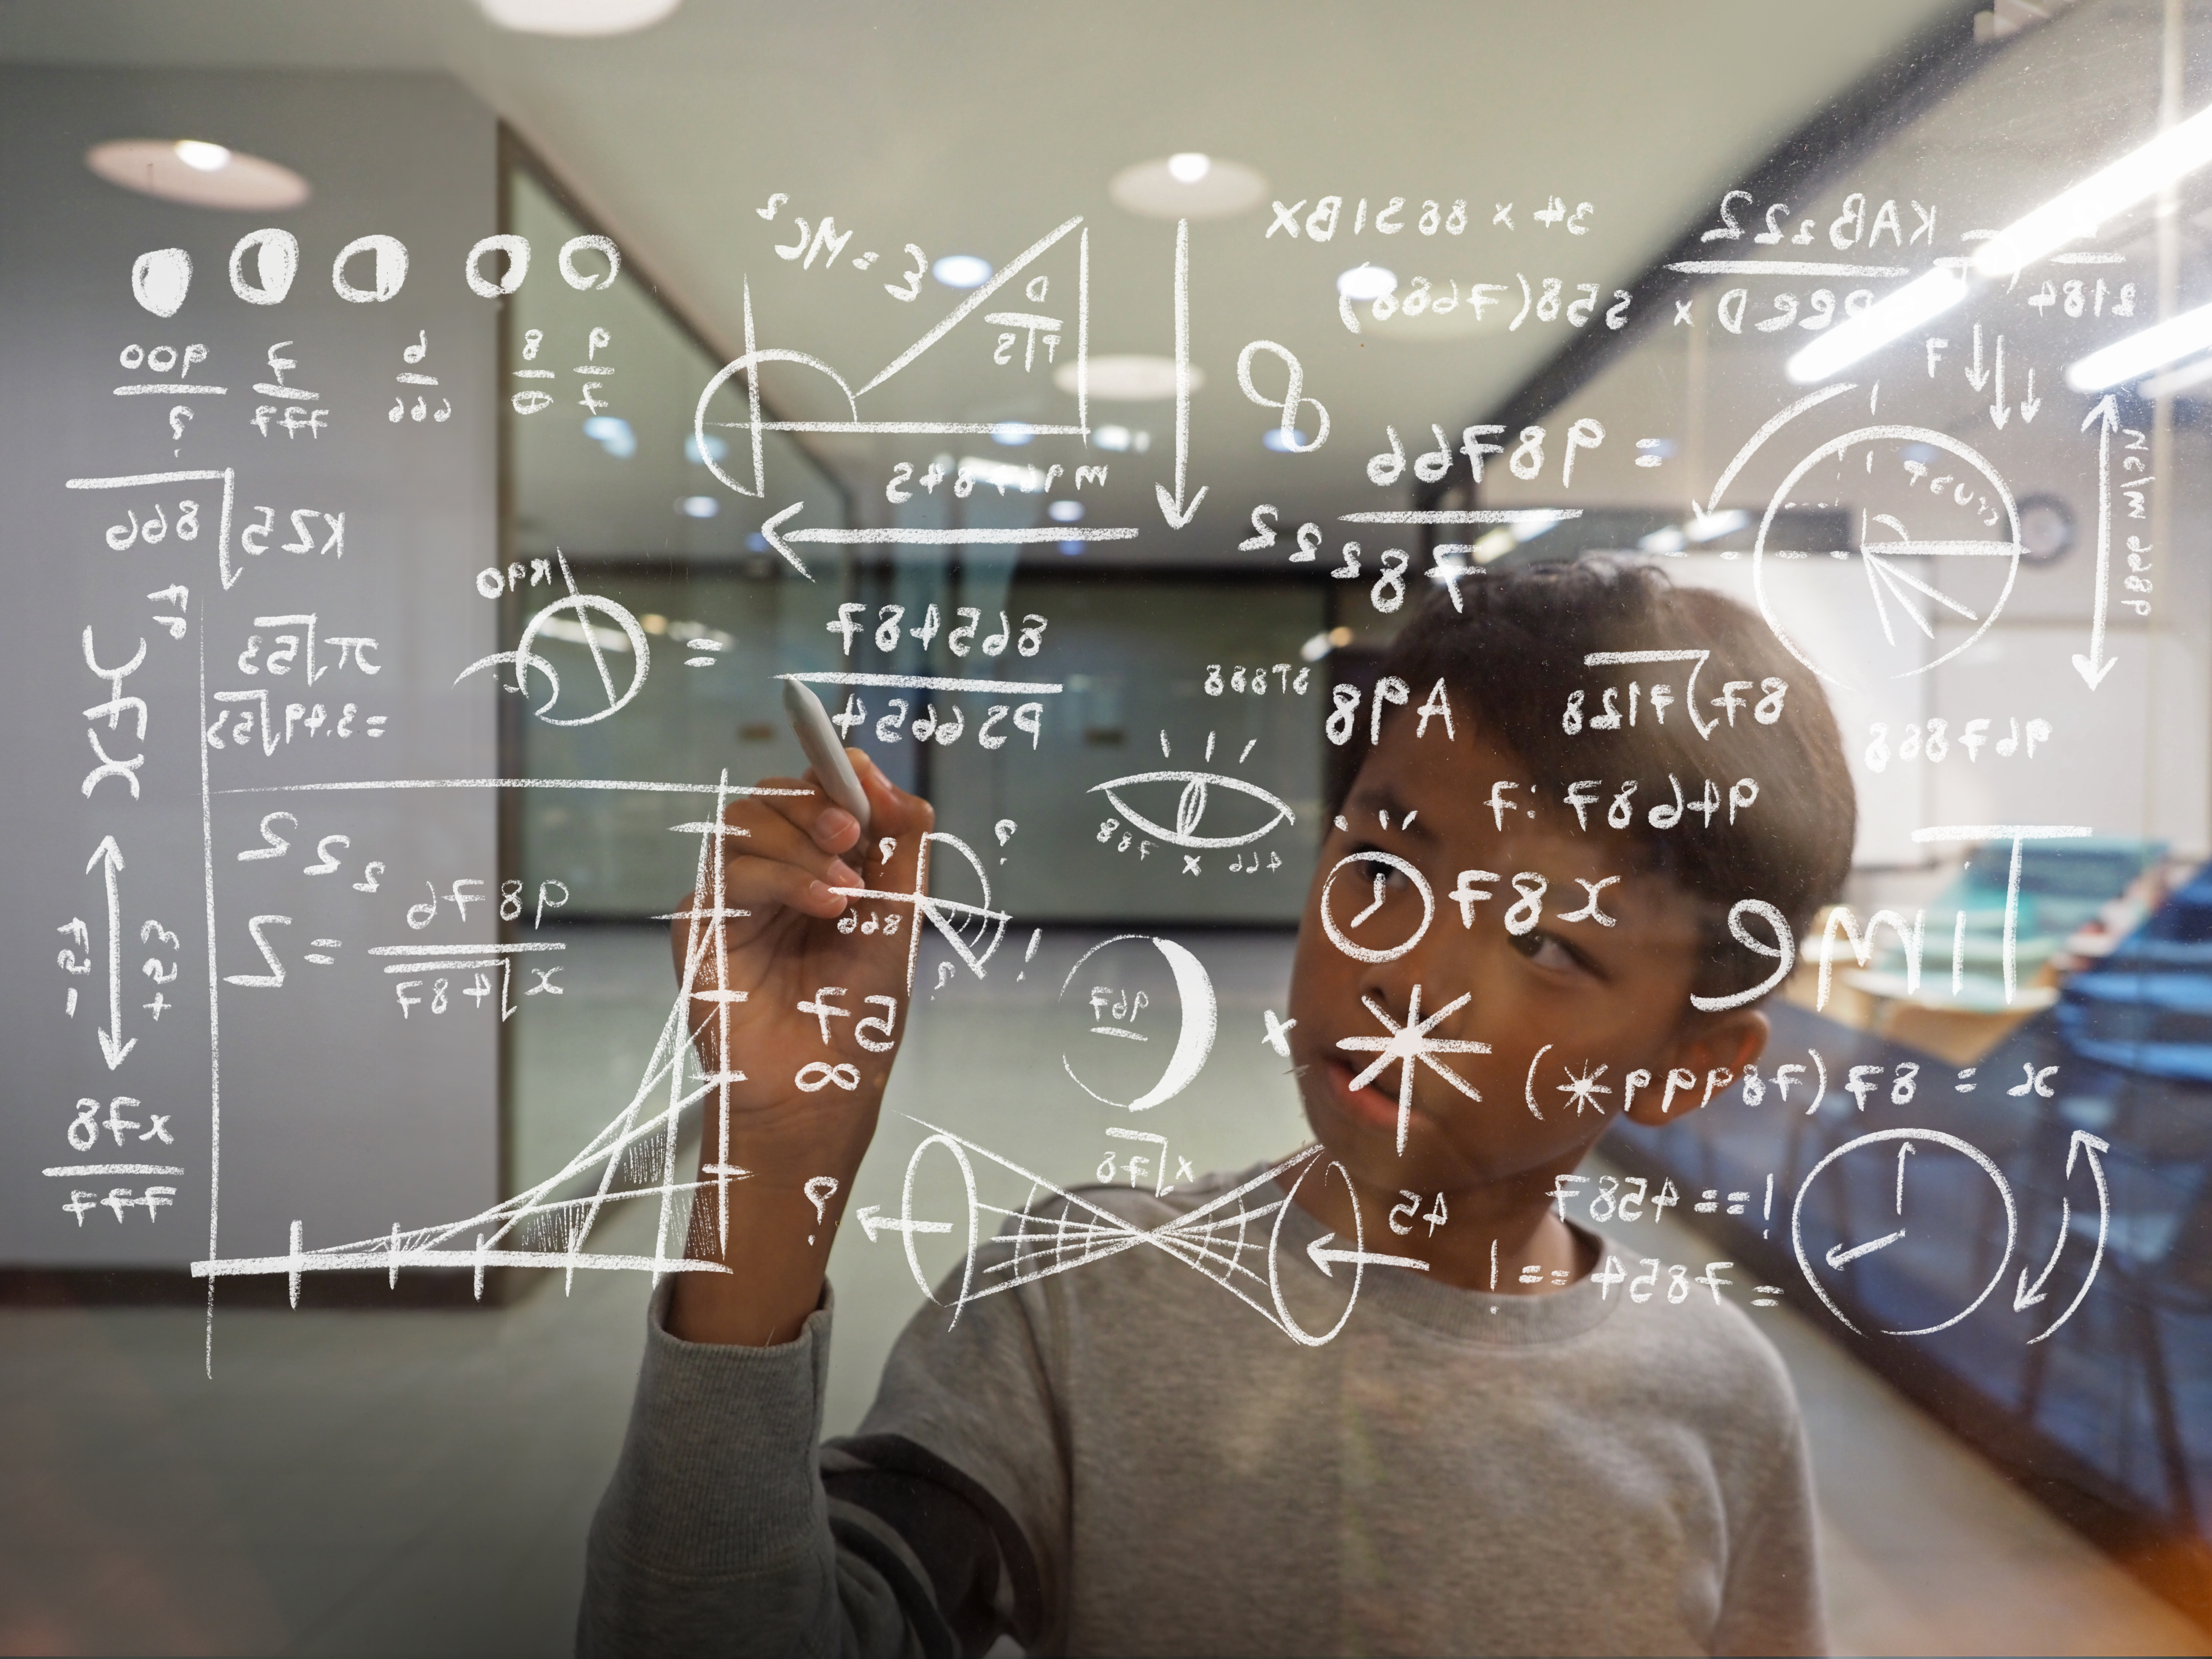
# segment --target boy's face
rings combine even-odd
[[[1698,1018],[1687,1003],[1700,939],[1695,904],[1668,878],[1637,870],[1637,843],[1602,824],[1609,782],[1585,833],[1559,800],[1535,798],[1519,760],[1462,722],[1455,741],[1434,720],[1422,740],[1409,713],[1389,723],[1325,841],[1301,926],[1293,974],[1289,1041],[1310,1121],[1322,1143],[1369,1192],[1452,1192],[1528,1182],[1546,1191],[1554,1173],[1571,1169],[1620,1109],[1626,1074],[1647,1070],[1653,1081],[1638,1087],[1634,1115],[1656,1118],[1670,1065],[1697,1069],[1698,1088],[1676,1093],[1674,1114],[1696,1108],[1708,1065],[1747,1062],[1765,1028],[1757,1014]],[[1382,1055],[1373,1041],[1390,1036],[1368,1001],[1404,1028],[1416,987],[1424,1040],[1483,1043],[1487,1053],[1444,1048],[1430,1054],[1480,1094],[1474,1099],[1416,1059],[1404,1151],[1397,1151],[1402,1066],[1395,1058],[1357,1091],[1350,1085]],[[1412,948],[1386,962],[1360,961],[1331,939],[1322,906],[1345,941],[1377,954],[1395,950],[1420,930],[1423,906],[1418,884],[1389,864],[1350,854],[1386,853],[1418,870],[1433,896],[1434,915]],[[1541,921],[1517,937],[1505,925],[1520,872],[1544,878]],[[1610,877],[1596,902],[1614,926],[1560,919],[1589,903],[1586,887]],[[1463,870],[1497,873],[1471,884],[1493,896],[1464,907],[1451,897]],[[1501,825],[1488,803],[1499,780],[1518,781]],[[1581,1101],[1561,1088],[1570,1076],[1590,1078],[1595,1089]],[[1533,1063],[1535,1115],[1524,1099]]]

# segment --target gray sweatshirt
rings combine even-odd
[[[1597,1241],[1632,1278],[1512,1297],[1449,1288],[1407,1269],[1366,1267],[1340,1332],[1318,1346],[1292,1338],[1328,1333],[1345,1311],[1354,1268],[1321,1274],[1306,1249],[1322,1229],[1267,1182],[1169,1249],[1018,1216],[978,1255],[970,1291],[1010,1285],[957,1305],[957,1275],[899,1338],[859,1437],[817,1448],[832,1318],[828,1297],[795,1341],[768,1350],[686,1344],[668,1334],[656,1296],[628,1440],[592,1533],[578,1649],[585,1656],[977,1653],[1009,1634],[1033,1653],[1813,1653],[1824,1647],[1809,1478],[1800,1418],[1783,1364],[1728,1291],[1630,1292],[1644,1266],[1632,1243]],[[1249,1173],[1152,1195],[1087,1188],[1079,1196],[1147,1230],[1176,1221],[1252,1179]]]

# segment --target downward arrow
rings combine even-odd
[[[1164,485],[1155,485],[1159,505],[1169,526],[1181,529],[1192,520],[1207,489],[1202,486],[1185,501],[1189,439],[1189,392],[1188,221],[1178,221],[1174,289],[1174,311],[1176,356],[1176,438],[1175,490],[1171,497]]]
[[[2033,422],[2042,406],[2042,402],[2034,396],[2034,371],[2032,366],[2027,374],[2027,390],[2019,406],[2020,412],[2024,422]]]
[[[1311,1242],[1307,1248],[1308,1255],[1324,1276],[1333,1276],[1331,1262],[1344,1262],[1359,1265],[1392,1266],[1427,1272],[1430,1264],[1419,1259],[1368,1253],[1358,1250],[1331,1249],[1325,1248],[1334,1237],[1332,1231]]]
[[[2095,587],[2088,655],[2073,655],[2071,661],[2091,690],[2098,688],[2118,660],[2104,657],[2103,644],[2106,617],[2111,538],[2110,437],[2119,425],[2115,398],[2108,393],[2095,404],[2081,425],[2084,431],[2093,423],[2099,424],[2099,511]]]
[[[125,860],[112,835],[100,842],[85,868],[88,873],[96,866],[103,866],[107,918],[106,956],[109,1014],[107,1029],[97,1032],[105,1063],[112,1072],[119,1066],[137,1040],[122,1040],[120,1011],[121,933],[118,872],[125,867]]]
[[[2011,411],[2005,400],[2004,386],[2004,337],[2000,333],[1996,339],[1995,362],[1995,399],[1990,411],[1995,425],[2001,430],[2008,424]]]
[[[1971,387],[1978,393],[1989,386],[1990,374],[1984,366],[1982,325],[1976,323],[1972,330],[1972,366],[1965,372]]]

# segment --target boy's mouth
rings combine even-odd
[[[1340,1059],[1331,1058],[1323,1061],[1321,1068],[1328,1082],[1331,1101],[1340,1111],[1356,1122],[1395,1134],[1399,1116],[1399,1105],[1395,1094],[1387,1093],[1372,1083],[1356,1091],[1350,1086],[1355,1073],[1351,1064]]]

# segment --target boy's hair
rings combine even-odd
[[[1727,989],[1743,982],[1744,952],[1729,939],[1725,918],[1738,900],[1759,899],[1779,908],[1801,941],[1814,913],[1839,891],[1850,866],[1856,822],[1855,793],[1837,723],[1814,675],[1784,650],[1756,613],[1716,591],[1676,586],[1661,570],[1640,562],[1590,557],[1526,565],[1461,581],[1462,612],[1442,591],[1432,592],[1386,651],[1379,672],[1405,684],[1410,703],[1390,718],[1403,726],[1438,679],[1444,681],[1458,718],[1517,756],[1553,816],[1571,781],[1595,779],[1601,793],[1590,812],[1590,832],[1633,842],[1644,861],[1704,902],[1706,916],[1698,987]],[[1707,659],[1586,667],[1592,653],[1706,649]],[[1651,809],[1675,805],[1670,777],[1680,780],[1685,802],[1702,800],[1710,778],[1723,805],[1711,814],[1687,810],[1668,829],[1652,823]],[[1628,780],[1638,782],[1629,827],[1601,830],[1613,798]],[[1758,784],[1755,805],[1731,811],[1730,787],[1747,777]],[[1677,702],[1656,716],[1648,696],[1655,682],[1668,684]],[[1774,713],[1771,680],[1787,686],[1773,724],[1756,718],[1762,697]],[[1727,682],[1747,682],[1732,692],[1744,705],[1731,711],[1715,705]],[[1607,710],[1606,687],[1621,719],[1611,730],[1594,724]],[[1686,707],[1686,682],[1698,667],[1695,725]],[[1630,681],[1642,682],[1642,695],[1631,705]],[[1567,712],[1580,691],[1579,721]]]

